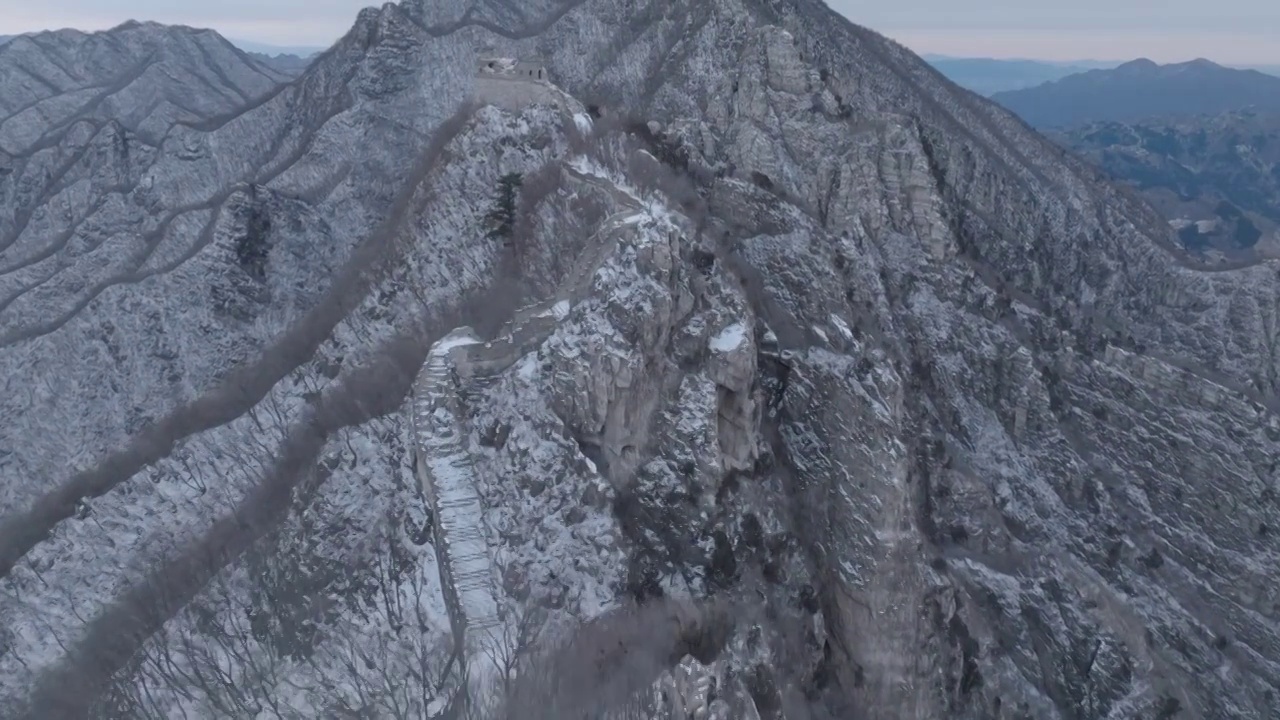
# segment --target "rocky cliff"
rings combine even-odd
[[[997,108],[953,86],[909,52],[808,0],[458,2],[390,5],[363,12],[352,31],[295,81],[228,114],[173,124],[159,136],[88,153],[75,133],[38,142],[50,174],[29,161],[2,176],[11,264],[36,268],[4,274],[5,423],[0,429],[3,702],[11,717],[418,717],[452,699],[447,615],[426,502],[411,469],[413,436],[403,408],[433,342],[466,325],[485,340],[529,301],[570,301],[545,340],[452,398],[473,472],[511,656],[493,658],[505,677],[546,646],[570,648],[541,667],[590,682],[515,683],[520,710],[711,713],[734,717],[1075,718],[1269,717],[1280,677],[1277,574],[1280,288],[1274,263],[1207,269],[1181,253],[1160,216]],[[552,81],[580,105],[471,106],[476,49],[547,58]],[[654,624],[653,613],[715,600],[736,608],[715,623],[695,613]],[[676,709],[653,698],[665,686],[688,698]]]

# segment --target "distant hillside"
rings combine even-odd
[[[307,68],[319,53],[323,52],[326,48],[318,46],[283,46],[230,38],[230,42],[258,61],[280,72],[290,76],[298,76]]]
[[[109,31],[94,33],[64,30],[20,35],[0,46],[0,155],[7,152],[22,158],[44,146],[60,129],[82,120],[85,127],[97,128],[110,121],[104,132],[127,131],[130,142],[158,147],[174,123],[190,123],[225,116],[269,96],[288,79],[288,75],[254,60],[213,31],[129,21]],[[48,172],[46,181],[57,182],[60,173]]]
[[[1114,67],[1115,64],[1099,63],[1054,63],[1037,60],[978,58],[959,58],[940,56],[928,56],[926,61],[955,83],[984,96],[989,96],[998,92],[1029,88],[1075,74],[1085,72],[1097,66]]]
[[[289,76],[297,76],[302,74],[316,56],[312,54],[303,57],[293,54],[269,54],[252,51],[246,51],[247,55],[260,63]]]
[[[255,42],[231,39],[230,43],[252,57],[259,62],[289,76],[295,76],[302,73],[318,53],[325,49],[317,46],[278,46]],[[18,35],[0,35],[0,45],[5,44]]]
[[[276,45],[232,38],[228,38],[230,42],[245,52],[268,57],[285,56],[294,56],[305,59],[309,59],[328,48],[319,46],[288,46]]]
[[[1231,69],[1203,59],[1177,64],[1161,65],[1142,58],[1109,70],[1093,70],[1028,89],[997,93],[991,97],[1036,127],[1066,127],[1094,121],[1129,122],[1158,117],[1175,118],[1217,114],[1248,108],[1280,111],[1280,79],[1254,70]]]
[[[1055,134],[1060,142],[1094,161],[1113,177],[1135,186],[1178,230],[1185,247],[1194,252],[1216,250],[1231,256],[1260,254],[1277,256],[1280,242],[1280,114],[1242,111],[1206,118],[1131,123],[1102,122],[1089,124]]]

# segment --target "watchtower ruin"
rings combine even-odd
[[[538,58],[519,58],[483,56],[477,60],[475,83],[475,96],[478,101],[499,107],[509,111],[518,112],[531,104],[544,103],[565,107],[564,94],[552,84],[545,62]]]
[[[486,77],[530,81],[545,81],[549,79],[545,63],[539,59],[535,58],[520,59],[495,57],[483,57],[478,62],[478,74],[482,77]]]

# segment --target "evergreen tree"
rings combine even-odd
[[[256,187],[250,187],[250,205],[244,234],[237,238],[236,247],[237,260],[242,268],[254,278],[261,279],[265,278],[269,249],[268,238],[272,228],[270,216],[265,207],[259,202]]]
[[[523,181],[521,173],[508,173],[499,180],[497,195],[494,205],[485,218],[488,229],[488,238],[493,239],[509,240],[513,233],[515,224],[517,200]]]

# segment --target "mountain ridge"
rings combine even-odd
[[[963,58],[944,56],[924,56],[927,61],[954,82],[981,95],[988,97],[998,92],[1018,90],[1033,87],[1092,69],[1117,65],[1099,62],[1081,63],[1066,62],[1053,63],[1040,60],[1028,59]]]
[[[67,117],[87,107],[101,106],[131,132],[139,133],[156,143],[160,130],[174,120],[232,111],[238,104],[265,96],[283,82],[286,77],[255,61],[211,31],[128,22],[107,33],[84,33],[68,30],[19,36],[0,47],[0,56],[18,76],[0,109],[5,113],[0,138],[10,153],[23,153],[23,142],[38,142],[43,126],[65,126]],[[130,85],[150,73],[160,74],[159,81],[131,91]],[[102,74],[122,65],[126,64],[116,75]],[[210,95],[215,105],[199,106]],[[73,49],[85,53],[84,57],[68,55]],[[84,105],[74,105],[76,98],[84,98]],[[71,99],[68,107],[55,107]]]
[[[35,718],[69,706],[75,715],[157,717],[222,708],[304,717],[360,708],[344,682],[377,699],[372,715],[439,706],[411,683],[377,687],[379,667],[402,678],[443,630],[420,499],[406,480],[405,375],[452,326],[505,320],[520,299],[554,296],[582,253],[600,269],[537,351],[450,400],[435,432],[461,434],[484,502],[496,583],[514,613],[549,616],[546,632],[570,632],[633,601],[753,594],[776,619],[758,629],[734,628],[700,658],[742,708],[796,708],[795,687],[836,716],[1073,717],[1079,710],[1134,719],[1178,708],[1203,717],[1263,717],[1276,673],[1274,608],[1254,579],[1272,576],[1276,558],[1265,550],[1276,445],[1275,267],[1259,262],[1215,273],[1178,249],[1164,220],[996,106],[957,88],[903,48],[807,0],[677,3],[652,16],[614,1],[405,3],[362,12],[352,30],[297,78],[252,104],[167,128],[148,163],[105,192],[89,226],[51,213],[81,182],[5,206],[48,216],[13,236],[22,249],[64,232],[91,249],[93,228],[135,223],[115,194],[170,215],[157,248],[180,274],[166,285],[121,282],[40,338],[0,349],[8,383],[34,390],[3,408],[29,424],[2,429],[5,551],[20,554],[7,575],[4,701]],[[476,53],[546,58],[553,81],[577,100],[512,112],[472,107]],[[111,479],[103,492],[80,496],[22,546],[9,543],[30,505],[66,486],[61,458]],[[273,365],[231,418],[164,420],[258,362]],[[237,530],[235,507],[270,492],[270,515]],[[107,457],[151,428],[154,453],[122,464]],[[36,392],[56,376],[96,390],[70,400]],[[213,670],[212,652],[227,683],[190,683],[169,668]],[[146,633],[110,621],[157,594],[167,605],[142,604]],[[127,168],[119,155],[88,155],[93,172]],[[198,577],[167,587],[164,567],[184,567]],[[376,407],[361,405],[361,378],[371,378]],[[342,664],[346,646],[381,662]],[[315,338],[286,356],[292,330]],[[434,142],[440,162],[410,167]],[[277,362],[259,355],[271,340],[283,343]],[[516,197],[504,200],[510,174],[524,179]],[[1235,504],[1210,513],[1211,497]]]
[[[1230,69],[1202,58],[1182,63],[1159,65],[1145,58],[1131,61],[1111,70],[1092,70],[1028,89],[997,93],[992,98],[1020,115],[1034,126],[1051,127],[1071,126],[1088,121],[1129,121],[1158,117],[1183,117],[1214,114],[1251,107],[1264,111],[1280,109],[1280,79],[1255,70]]]

